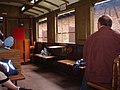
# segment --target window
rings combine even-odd
[[[58,13],[57,20],[57,26],[58,28],[56,30],[56,42],[59,43],[74,43],[75,45],[75,13],[74,12],[76,11],[73,10],[65,13],[59,14]]]
[[[40,19],[39,22],[39,27],[38,40],[40,42],[47,42],[47,18],[43,18],[45,19]]]
[[[117,31],[120,32],[120,11],[119,13],[120,9],[120,0],[106,0],[102,2],[100,2],[95,4],[94,9],[94,13],[95,11],[94,16],[94,31],[97,31],[97,21],[99,17],[100,16],[106,14],[110,15],[112,18],[113,22],[112,29]]]

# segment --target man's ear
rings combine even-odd
[[[99,30],[101,26],[99,22],[97,23],[97,27]]]

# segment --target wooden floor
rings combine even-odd
[[[57,73],[55,69],[53,70],[50,68],[44,68],[34,64],[29,64],[31,63],[24,65],[22,65],[22,71],[26,79],[24,80],[18,81],[18,86],[27,88],[35,90],[80,90],[80,84],[79,80],[77,80],[73,78],[72,79],[69,75]],[[6,90],[5,87],[4,90]]]

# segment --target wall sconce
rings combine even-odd
[[[19,25],[22,27],[25,25],[22,23]]]

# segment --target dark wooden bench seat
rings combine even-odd
[[[80,67],[75,67],[76,65],[75,66],[76,61],[74,60],[66,59],[62,59],[64,60],[59,60],[57,61],[58,65],[60,71],[67,74],[73,78],[79,80],[80,80],[81,83],[83,78],[84,72],[85,69]]]
[[[39,63],[40,66],[46,68],[53,68],[56,62],[56,56],[44,56],[40,54],[34,54],[34,57],[36,61],[37,63],[38,61],[37,65]]]
[[[98,90],[120,90],[120,58],[118,57],[114,59],[113,70],[113,75],[112,82],[111,83],[113,84],[106,84],[104,83],[105,84],[101,83],[97,83],[87,82],[87,83],[89,86],[94,88]]]
[[[17,81],[20,80],[21,80],[25,79],[24,75],[21,73],[20,73],[16,75],[13,75],[9,77],[11,81],[12,80],[15,84],[16,85],[17,85]]]
[[[112,90],[111,84],[101,83],[97,83],[87,82],[88,85],[98,90]]]
[[[17,81],[25,79],[24,75],[21,73],[21,66],[20,55],[20,51],[18,50],[12,49],[10,50],[0,50],[0,57],[1,61],[3,59],[9,59],[13,61],[11,62],[13,62],[16,69],[18,70],[19,74],[17,75],[13,75],[9,76],[10,80],[16,84],[14,85],[17,85]]]
[[[13,75],[9,77],[12,81],[21,80],[25,79],[24,75],[21,73],[20,73],[16,75]]]

